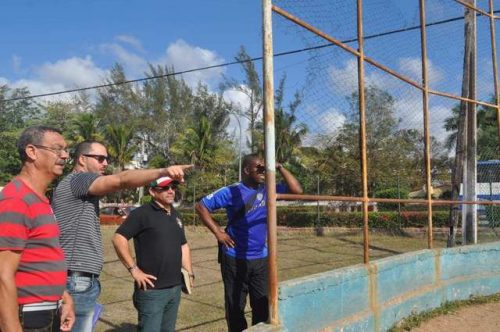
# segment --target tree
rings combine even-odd
[[[0,185],[7,183],[13,176],[19,172],[20,168],[20,163],[16,146],[16,142],[22,130],[40,119],[42,111],[39,104],[30,98],[11,101],[6,101],[6,99],[29,97],[31,92],[26,88],[12,89],[7,85],[0,85]]]
[[[221,90],[232,89],[241,92],[247,96],[249,103],[247,108],[235,113],[244,115],[249,121],[249,125],[248,129],[250,133],[250,138],[248,145],[252,153],[257,152],[258,148],[257,135],[258,135],[257,128],[258,121],[262,117],[263,99],[263,94],[259,76],[256,70],[253,62],[243,46],[241,46],[240,50],[235,58],[235,60],[240,62],[245,75],[244,81],[240,82],[227,78],[225,83],[221,85]]]
[[[100,126],[101,120],[93,113],[80,113],[73,118],[71,132],[71,138],[75,143],[81,142],[87,140],[101,140],[103,136],[101,132],[102,130]]]
[[[115,64],[110,72],[110,76],[106,81],[107,84],[114,84],[99,90],[96,105],[96,115],[101,119],[103,125],[116,124],[126,124],[132,126],[136,126],[141,108],[141,101],[139,88],[135,85],[130,83],[124,84],[127,79],[123,67],[119,64]]]
[[[193,93],[191,88],[185,83],[183,79],[178,79],[172,75],[175,69],[161,66],[154,66],[150,64],[148,73],[146,73],[148,77],[159,77],[153,80],[149,80],[144,83],[143,92],[143,99],[140,118],[138,125],[139,136],[147,143],[147,149],[152,155],[161,154],[167,161],[171,162],[172,158],[170,150],[172,144],[176,141],[178,137],[190,124],[193,114],[192,108],[193,100]]]
[[[297,91],[294,95],[294,99],[288,104],[288,112],[284,106],[284,99],[286,74],[280,80],[278,87],[275,93],[275,103],[274,107],[275,113],[275,141],[276,161],[283,163],[291,163],[300,152],[303,137],[307,134],[307,126],[303,123],[297,123],[296,111],[301,104],[301,96]],[[258,139],[258,143],[259,152],[263,153],[264,147],[264,138],[263,134],[264,128],[262,121],[259,121],[256,127],[259,131]]]
[[[126,164],[130,162],[134,155],[137,150],[137,146],[135,145],[133,140],[135,131],[134,129],[124,124],[111,124],[106,126],[105,133],[106,141],[108,152],[112,159],[114,160],[120,171],[124,169]]]
[[[496,110],[489,107],[480,107],[477,112],[477,148],[478,160],[487,160],[499,158],[498,130],[497,129]],[[455,148],[457,140],[458,125],[460,110],[460,106],[458,105],[452,108],[452,115],[444,120],[444,128],[449,134],[446,140],[445,147],[450,151]],[[493,97],[490,103],[497,104]]]

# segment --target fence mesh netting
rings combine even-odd
[[[304,51],[291,62],[291,56],[274,58],[275,82],[281,82],[282,72],[292,70],[302,77],[302,84],[292,82],[291,87],[297,89],[300,96],[300,107],[291,104],[283,109],[296,118],[296,133],[306,128],[302,143],[302,151],[297,162],[310,171],[309,180],[304,182],[305,192],[339,196],[362,196],[362,179],[360,166],[358,88],[358,61],[356,56],[275,12],[273,18],[273,36],[276,53],[284,52],[289,48]],[[365,62],[366,120],[369,197],[424,199],[426,195],[423,94],[422,90],[386,72],[369,62]],[[370,0],[363,3],[364,53],[366,57],[417,84],[422,85],[422,61],[419,1]],[[454,1],[433,0],[425,2],[427,45],[428,86],[430,90],[461,97],[464,72],[465,18],[466,6]],[[428,102],[433,198],[446,200],[451,199],[451,185],[455,158],[460,107],[460,101],[442,95],[430,94]],[[356,1],[311,1],[275,0],[273,4],[354,50],[358,50]],[[497,200],[500,193],[499,143],[496,108],[477,104],[477,154],[478,200]],[[492,105],[496,105],[490,22],[490,18],[478,11],[476,15],[477,23],[477,42],[476,99]],[[412,217],[401,215],[413,211],[426,211],[426,205],[387,203],[378,205],[379,210],[397,211],[397,223]],[[496,224],[494,208],[479,206],[480,223]],[[442,216],[434,215],[436,227],[447,226],[449,205],[433,209]],[[280,147],[278,113],[276,159],[285,158],[286,149]],[[356,204],[336,202],[328,204],[331,208],[353,210]],[[327,215],[326,206],[317,217],[319,225],[333,223]],[[490,12],[489,1],[481,0],[476,2],[476,7],[485,12]]]

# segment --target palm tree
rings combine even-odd
[[[276,161],[283,163],[292,162],[295,155],[300,152],[298,150],[301,146],[303,137],[307,134],[308,130],[307,126],[303,123],[297,123],[297,118],[295,114],[302,101],[301,96],[298,92],[295,93],[293,101],[288,106],[288,113],[283,106],[284,90],[284,84],[286,80],[286,76],[283,76],[275,93],[275,141]],[[263,149],[263,135],[259,136],[260,142],[259,147],[261,154]],[[262,133],[264,128],[262,122],[259,122],[257,128]]]
[[[81,142],[87,140],[102,140],[102,135],[99,128],[100,124],[100,119],[93,113],[80,113],[75,118],[72,123],[72,138],[76,143]]]
[[[106,138],[108,147],[108,153],[117,164],[120,171],[125,168],[125,165],[131,161],[134,155],[137,150],[137,146],[133,145],[134,133],[134,129],[125,125],[117,124],[111,124],[106,126],[105,133]]]

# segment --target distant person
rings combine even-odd
[[[268,321],[268,254],[266,242],[267,236],[267,215],[265,179],[265,168],[263,160],[257,155],[251,154],[244,157],[242,163],[242,182],[221,188],[205,197],[196,205],[196,209],[203,222],[215,236],[219,243],[221,272],[224,285],[226,321],[230,332],[241,331],[247,328],[247,324],[244,312],[247,294],[250,296],[250,305],[252,309],[252,325]],[[277,193],[287,193],[302,194],[302,188],[294,176],[279,163],[276,168],[282,176],[286,184],[279,184],[276,188]],[[228,224],[225,230],[220,227],[210,214],[220,208],[226,209]]]
[[[42,332],[59,331],[70,331],[75,321],[73,302],[70,295],[65,291],[67,268],[59,241],[59,229],[50,205],[45,194],[48,186],[54,179],[62,174],[68,155],[66,142],[60,132],[52,127],[36,126],[25,129],[16,143],[22,164],[21,173],[3,188],[0,195],[0,331],[38,331]]]
[[[67,289],[73,297],[75,305],[76,321],[73,332],[92,331],[92,321],[96,302],[101,290],[99,279],[103,266],[103,247],[99,219],[99,199],[106,194],[125,189],[141,187],[162,176],[169,176],[178,181],[183,181],[184,171],[192,167],[191,165],[171,166],[167,168],[143,170],[127,170],[111,175],[103,175],[108,165],[108,155],[106,147],[102,143],[95,141],[85,141],[76,145],[73,159],[74,163],[73,171],[62,180],[55,189],[52,203],[56,217],[61,229],[61,244],[65,253],[68,269]]]
[[[190,248],[187,242],[181,218],[173,206],[178,183],[169,177],[163,177],[151,183],[149,191],[153,201],[132,211],[126,220],[116,231],[113,242],[117,255],[135,280],[135,287],[133,297],[133,302],[138,314],[138,331],[175,331],[175,327],[181,295],[181,267],[187,270],[189,275],[189,283],[193,286],[194,276],[192,268]],[[137,263],[133,259],[129,249],[128,242],[133,237]]]

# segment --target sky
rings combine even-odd
[[[173,66],[178,71],[232,62],[240,47],[244,45],[250,57],[260,57],[262,53],[261,28],[261,0],[187,0],[179,1],[155,0],[2,0],[0,7],[0,53],[0,83],[15,87],[27,86],[33,94],[37,94],[102,84],[111,67],[117,62],[123,64],[128,80],[143,77],[149,63]],[[334,61],[323,61],[325,82],[336,81],[328,88],[318,87],[318,91],[323,90],[323,95],[311,89],[306,97],[301,120],[316,132],[331,133],[345,121],[346,97],[357,86],[356,59],[337,50],[333,53],[317,53],[317,57],[334,55]],[[460,84],[461,46],[453,41],[452,36],[463,36],[461,26],[450,27],[450,37],[433,36],[433,29],[428,29],[431,87],[438,89],[456,89]],[[367,54],[395,70],[403,72],[418,82],[421,70],[419,62],[420,52],[419,42],[403,34],[391,38],[382,38],[366,42]],[[365,0],[366,10],[365,26],[367,34],[418,24],[418,1]],[[367,66],[366,81],[394,91],[398,115],[402,118],[406,127],[418,126],[421,122],[421,110],[421,94],[396,87],[394,80]],[[307,86],[307,72],[312,64],[306,59],[310,54],[302,54],[275,58],[275,84],[285,72],[290,94]],[[352,13],[353,7],[350,1],[341,1],[328,12],[317,11],[315,19],[323,14],[334,29],[327,31],[340,39],[353,37],[353,20],[345,21],[333,15],[341,13]],[[215,92],[223,77],[242,78],[240,66],[234,65],[185,75],[184,79],[194,87],[200,80]],[[287,33],[286,28],[275,29],[274,52],[278,53],[310,46],[302,34]],[[430,22],[463,13],[457,5],[450,11],[450,1],[435,0],[426,2]],[[450,103],[432,99],[431,106],[437,113],[434,131],[439,135],[442,122],[449,114]],[[224,96],[229,100],[243,105],[247,102],[243,94],[229,90]],[[491,60],[480,58],[480,70],[489,71]],[[319,0],[308,3],[308,7],[322,4],[330,0]],[[492,83],[488,82],[483,95],[491,94]],[[294,14],[308,19],[305,9]],[[313,44],[324,43],[324,40],[314,40]],[[260,72],[261,61],[255,63]],[[232,118],[231,128],[237,124]],[[274,22],[281,22],[273,15]],[[483,7],[485,0],[479,0]],[[278,4],[286,1],[276,0]]]
[[[261,18],[259,1],[235,1],[223,0],[211,1],[103,0],[70,1],[3,0],[0,15],[0,26],[3,31],[10,31],[0,35],[0,82],[15,86],[27,84],[34,94],[53,88],[57,89],[92,85],[100,82],[114,63],[119,62],[124,65],[128,78],[141,78],[148,63],[173,65],[177,71],[233,61],[240,45],[245,45],[250,56],[260,56],[260,45]],[[232,74],[238,67],[199,73],[189,79],[195,81],[199,79],[208,83],[213,83],[223,74]]]

